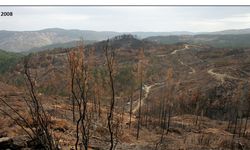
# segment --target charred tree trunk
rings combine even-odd
[[[170,128],[171,118],[171,106],[169,106],[168,120],[167,129],[167,135],[168,133]]]
[[[132,117],[132,113],[133,99],[133,93],[131,93],[130,98],[130,110],[129,123],[129,129],[131,126]]]
[[[106,60],[107,65],[108,69],[109,79],[110,84],[111,94],[110,106],[107,118],[108,122],[108,128],[110,136],[110,150],[113,150],[115,145],[114,140],[114,131],[113,127],[114,125],[113,121],[113,117],[115,102],[115,95],[114,80],[113,76],[114,66],[114,50],[107,44],[109,44],[109,40],[108,39],[106,46],[105,45],[104,49]]]
[[[72,112],[73,122],[75,122],[75,101],[73,97],[72,98]]]
[[[142,90],[143,90],[142,87],[143,89],[142,80],[142,71],[140,71],[140,90],[139,105],[138,119],[137,126],[137,137],[136,135],[137,141],[139,139],[139,135],[141,122],[141,107],[142,93],[143,95]]]
[[[163,114],[163,122],[162,133],[160,143],[164,142],[163,141],[164,136],[166,127],[167,111],[165,110]],[[169,125],[168,123],[168,127],[169,129]],[[169,116],[168,118],[170,118]],[[169,121],[169,123],[170,123],[170,122]]]

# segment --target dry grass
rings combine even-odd
[[[163,143],[159,145],[159,149],[220,149],[218,148],[228,149],[232,139],[232,133],[226,132],[227,122],[212,120],[206,117],[199,117],[199,124],[197,127],[194,123],[196,116],[190,115],[184,115],[180,116],[175,116],[171,118],[172,121],[168,135],[164,135]],[[60,97],[52,97],[41,95],[39,97],[45,105],[45,109],[49,111],[51,116],[51,127],[54,136],[63,149],[67,150],[74,146],[75,142],[75,124],[71,121],[72,116],[71,107],[66,100],[66,98]],[[117,149],[154,149],[156,144],[160,141],[162,130],[159,128],[153,128],[150,130],[145,127],[142,127],[139,140],[136,140],[136,124],[137,124],[135,116],[133,116],[131,128],[129,128],[127,124],[129,120],[129,114],[125,113],[122,120],[120,120],[123,129],[119,139],[120,139]],[[92,138],[90,141],[90,146],[107,148],[109,144],[107,140],[108,138],[108,132],[106,122],[107,109],[104,107],[101,108],[101,118],[97,118],[95,122],[96,127],[93,131]],[[0,112],[0,129],[1,133],[4,132],[10,137],[14,137],[18,135],[24,135],[25,133],[20,127],[15,124],[13,120],[12,120]],[[5,98],[11,106],[18,110],[19,113],[27,119],[29,123],[33,123],[26,108],[25,103],[20,97],[15,94],[10,95],[6,94],[13,88],[5,90]],[[240,142],[246,145],[249,145],[249,139],[243,138],[239,138]],[[115,112],[115,119],[121,118],[121,114]],[[250,125],[246,131],[250,132]],[[1,108],[8,109],[0,105]],[[89,104],[90,108],[93,104]]]

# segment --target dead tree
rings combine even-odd
[[[129,98],[130,100],[130,105],[129,118],[129,129],[131,126],[132,117],[133,103],[133,91],[131,91],[130,94]]]
[[[161,118],[160,116],[161,124],[160,123],[162,130],[162,132],[160,142],[161,144],[163,141],[164,136],[166,127],[167,114],[166,103],[166,97],[165,96],[161,99],[163,99],[163,101],[161,105],[162,107],[162,109],[160,113],[161,113]]]
[[[200,102],[199,103],[200,99],[200,93],[198,88],[197,92],[196,90],[193,96],[194,96],[193,99],[194,97],[195,107],[195,114],[196,116],[195,123],[196,127],[198,124],[199,116]]]
[[[114,134],[114,126],[115,126],[113,114],[114,113],[115,101],[115,96],[114,79],[114,71],[115,57],[115,53],[114,49],[110,46],[109,40],[107,40],[106,44],[103,49],[104,49],[104,51],[106,62],[107,67],[108,71],[110,87],[111,93],[111,97],[109,111],[107,116],[108,124],[108,128],[110,136],[110,150],[113,150],[115,145]]]
[[[137,140],[139,139],[139,135],[141,123],[141,105],[143,90],[143,71],[144,67],[143,69],[144,57],[145,57],[144,54],[144,49],[140,49],[138,59],[139,59],[138,64],[138,75],[139,87],[140,91],[139,98],[139,108],[138,113],[137,128],[137,137],[136,135]]]
[[[131,73],[131,77],[130,82],[131,80],[131,85],[129,87],[129,92],[128,92],[130,103],[129,118],[129,129],[131,126],[133,111],[133,102],[134,92],[136,88],[136,66],[132,66],[132,69],[129,71],[133,72]]]
[[[94,67],[95,69],[93,72],[94,76],[93,79],[94,77],[93,81],[94,79],[93,88],[94,88],[93,91],[95,102],[94,100],[95,110],[98,115],[99,120],[101,117],[101,96],[103,92],[103,88],[101,83],[103,82],[102,79],[102,75],[100,70],[96,66]]]
[[[35,82],[32,78],[29,67],[29,56],[24,59],[24,73],[26,80],[27,91],[29,98],[27,97],[23,97],[24,100],[28,108],[29,114],[32,120],[31,124],[25,117],[24,117],[14,108],[5,101],[4,99],[0,98],[0,99],[7,107],[11,109],[13,113],[17,115],[20,118],[15,118],[15,117],[11,115],[13,114],[5,111],[6,110],[0,109],[0,111],[1,111],[12,119],[14,120],[14,122],[24,130],[36,145],[33,146],[48,150],[55,150],[59,149],[52,135],[52,131],[50,129],[51,122],[49,114],[46,111],[43,106],[41,102],[36,95],[36,92],[34,82]],[[28,130],[24,127],[28,127],[29,130]]]
[[[75,100],[76,102],[75,97],[77,96],[73,96],[77,94],[75,93],[74,89],[75,89],[74,85],[76,74],[77,64],[78,66],[77,61],[77,57],[75,52],[70,52],[67,54],[68,64],[69,62],[70,76],[70,91],[71,95],[70,97],[72,104],[72,118],[74,123],[75,121]]]
[[[170,128],[171,118],[171,113],[173,104],[173,100],[174,96],[173,97],[174,91],[174,84],[173,69],[171,68],[169,68],[167,72],[166,83],[166,89],[167,87],[166,95],[167,93],[166,98],[168,99],[167,102],[167,106],[169,107],[168,110],[168,116],[167,129],[167,133],[165,134],[168,134]],[[166,110],[165,114],[167,113],[167,109],[164,110]]]
[[[158,147],[158,145],[162,144],[164,137],[166,128],[167,130],[166,134],[168,134],[170,128],[171,118],[171,114],[173,102],[173,90],[174,86],[173,77],[173,69],[171,68],[170,67],[167,71],[166,76],[165,87],[162,91],[163,94],[161,103],[160,104],[160,127],[162,128],[160,140],[156,145],[155,149],[159,148]]]
[[[74,107],[74,112],[76,118],[77,116],[76,123],[76,136],[75,149],[78,150],[79,143],[80,145],[80,149],[82,149],[82,144],[85,150],[87,150],[89,146],[89,141],[91,137],[90,129],[92,124],[93,124],[92,117],[92,112],[90,108],[88,107],[89,101],[88,92],[89,94],[90,88],[90,82],[91,74],[89,70],[90,70],[90,64],[89,66],[90,61],[88,57],[89,56],[84,54],[89,52],[85,50],[85,49],[83,45],[82,41],[81,41],[76,49],[69,52],[68,56],[70,64],[71,76],[71,94],[73,98],[74,104],[73,109]]]
[[[240,104],[239,108],[241,113],[240,118],[239,136],[240,137],[241,135],[244,136],[246,131],[247,127],[248,118],[250,113],[250,104],[249,97],[250,99],[249,90],[249,83],[247,82],[245,83],[241,83],[243,84],[239,87],[241,88],[240,91],[240,98],[239,96],[240,101],[239,104]],[[243,116],[245,116],[245,125],[243,125]]]

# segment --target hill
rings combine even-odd
[[[249,37],[250,29],[230,30],[221,31],[215,32],[209,32],[199,33],[183,31],[169,32],[124,32],[102,31],[81,30],[75,29],[69,30],[57,28],[49,28],[44,30],[32,31],[12,31],[0,30],[0,49],[3,49],[14,52],[20,52],[34,50],[38,49],[39,51],[45,48],[55,48],[58,46],[68,47],[69,43],[76,41],[83,37],[85,41],[99,41],[114,37],[119,35],[126,34],[131,34],[136,36],[141,39],[149,37],[148,39],[152,39],[152,35],[155,40],[156,36],[163,36],[168,39],[160,40],[165,42],[162,43],[167,43],[169,44],[179,42],[187,41],[202,42],[206,44],[207,40],[213,42],[207,44],[213,44],[218,47],[227,46],[232,42],[238,41],[233,45],[245,46],[249,46],[248,42],[244,39]],[[215,40],[219,39],[219,41]]]
[[[157,36],[145,38],[144,40],[152,41],[157,42],[163,44],[173,44],[182,42],[183,43],[198,44],[209,45],[214,47],[223,48],[246,48],[250,47],[250,43],[248,41],[249,37],[250,39],[250,34],[226,34],[222,35],[216,34],[200,34],[202,35],[198,35],[174,36]]]
[[[106,39],[109,37],[112,37],[119,34],[120,33],[112,32],[100,32],[84,30],[67,30],[55,28],[50,28],[52,29],[48,29],[36,31],[0,31],[0,48],[2,49],[6,49],[9,51],[13,51],[17,52],[28,51],[33,48],[38,47],[59,43],[65,43],[79,40],[82,37],[86,40],[96,41]]]
[[[69,41],[71,42],[62,43],[58,43],[47,45],[40,47],[36,47],[32,48],[27,52],[37,52],[47,50],[52,50],[56,48],[72,48],[76,46],[78,41]],[[84,44],[86,45],[91,44],[97,41],[92,41],[84,40]]]
[[[214,32],[210,32],[210,34],[223,34],[221,35],[230,34],[250,34],[250,28],[246,28],[248,29],[232,29],[220,31]]]
[[[84,38],[84,41],[88,43],[93,43],[93,41],[100,41],[120,35],[125,34],[132,34],[137,36],[140,38],[144,38],[149,36],[166,35],[171,35],[194,34],[190,32],[133,32],[124,32],[102,31],[80,30],[75,29],[69,30],[68,30],[57,28],[48,28],[50,29],[46,29],[37,31],[6,31],[4,30],[0,31],[0,48],[2,49],[6,49],[9,51],[15,52],[32,51],[36,51],[36,50],[40,51],[44,49],[47,49],[63,47],[68,48],[66,47],[71,47],[74,42],[74,41],[78,41],[80,38]]]
[[[142,40],[130,35],[121,35],[110,39],[108,45],[113,48],[112,59],[113,70],[112,74],[115,92],[114,122],[118,122],[117,129],[120,133],[115,137],[120,140],[117,144],[117,149],[136,149],[140,150],[149,149],[171,149],[195,149],[199,150],[208,149],[249,149],[250,126],[248,122],[250,106],[249,100],[250,58],[250,48],[217,48],[202,44],[190,44],[186,41],[181,40],[176,44],[161,44],[147,40]],[[74,100],[82,100],[71,96],[82,96],[88,100],[87,104],[91,125],[90,149],[108,149],[109,143],[107,139],[109,135],[107,124],[107,116],[110,105],[111,93],[109,72],[104,51],[107,41],[100,41],[83,47],[61,48],[29,54],[29,68],[35,91],[44,106],[45,110],[51,118],[51,129],[64,149],[74,146],[76,139],[76,123],[72,117],[73,105]],[[0,82],[1,96],[26,117],[29,112],[25,110],[25,102],[20,100],[26,92],[18,91],[25,88],[25,82],[20,80],[23,75],[23,61],[19,61],[8,73],[4,75],[6,84]],[[18,129],[11,119],[7,120],[5,114],[0,114],[1,121],[0,128],[10,137],[24,134],[20,128]],[[76,68],[70,71],[68,56],[71,56]],[[74,88],[72,86],[73,71],[77,71]],[[138,128],[140,131],[139,140],[135,139]],[[86,88],[86,97],[79,91]],[[5,105],[0,105],[0,109],[9,110]],[[75,88],[76,95],[70,91]],[[5,85],[16,85],[20,88]],[[182,36],[186,38],[191,36]],[[88,85],[83,88],[82,85]],[[75,108],[83,106],[79,105]]]
[[[0,73],[2,73],[6,72],[11,68],[16,65],[16,64],[21,58],[22,56],[23,58],[23,54],[17,53],[9,52],[2,50],[0,50]]]

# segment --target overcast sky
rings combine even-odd
[[[245,6],[239,7],[221,7],[217,6],[213,7],[197,7],[199,6],[192,7],[182,6],[175,7],[171,6],[151,7],[92,7],[81,7],[76,7],[0,7],[1,12],[6,11],[11,11],[15,14],[11,17],[6,17],[0,16],[0,30],[10,30],[23,31],[38,30],[48,28],[80,29],[85,30],[108,31],[118,31],[122,32],[143,31],[186,31],[197,32],[216,31],[228,29],[233,29],[250,28],[250,7]]]

